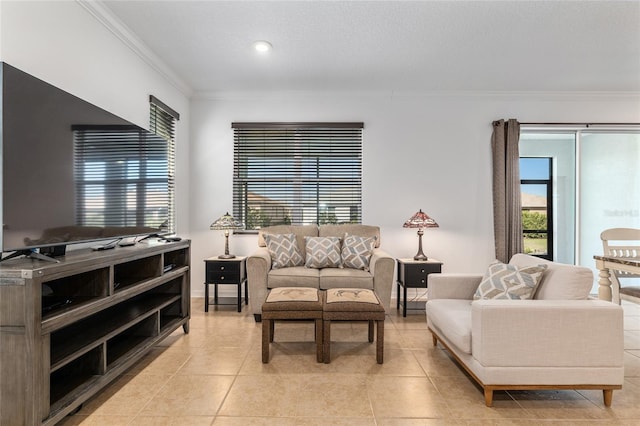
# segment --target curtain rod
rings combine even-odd
[[[587,127],[594,126],[640,126],[640,123],[589,123],[567,122],[521,122],[520,125],[525,126],[537,125],[560,126],[583,126]]]

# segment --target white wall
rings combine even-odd
[[[491,182],[491,122],[501,118],[515,118],[522,122],[640,122],[640,97],[608,94],[467,94],[402,94],[393,96],[381,94],[284,94],[280,95],[236,94],[192,100],[190,213],[193,273],[193,295],[203,295],[204,268],[198,264],[200,260],[224,252],[224,239],[221,232],[208,230],[211,222],[232,207],[233,135],[230,122],[240,121],[364,121],[363,223],[381,226],[382,246],[393,257],[412,257],[418,249],[416,231],[402,228],[402,223],[421,207],[440,224],[440,229],[426,229],[423,241],[425,254],[444,262],[444,272],[481,273],[494,258]],[[244,255],[251,253],[257,245],[255,235],[232,235],[230,239],[231,252]]]
[[[144,128],[149,128],[149,95],[153,94],[182,115],[177,127],[176,167],[177,195],[177,231],[186,234],[189,228],[188,219],[188,180],[189,104],[188,96],[145,61],[92,15],[88,9],[74,1],[39,2],[23,1],[0,1],[0,60],[20,69]]]

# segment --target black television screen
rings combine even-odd
[[[104,110],[5,63],[0,63],[2,83],[1,101],[2,193],[2,251],[7,252],[154,233],[166,232],[169,221],[168,145],[166,140]]]

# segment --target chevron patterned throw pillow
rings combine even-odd
[[[369,264],[372,253],[375,246],[376,238],[374,237],[363,237],[352,235],[346,233],[344,239],[341,256],[342,258],[342,264],[345,268],[360,269],[367,271],[369,270]]]
[[[314,268],[318,269],[323,268],[335,268],[340,267],[341,262],[340,249],[340,245],[341,241],[339,237],[313,237],[305,236],[306,256],[305,266],[309,268]]]
[[[530,266],[519,269],[515,266],[506,264],[496,261],[490,265],[474,295],[474,300],[483,299],[504,299],[521,300],[532,299],[536,289],[541,280],[543,272],[547,269],[547,265],[540,265]]]
[[[296,266],[304,266],[304,258],[298,246],[295,234],[268,234],[264,233],[263,237],[265,241],[272,260],[272,268],[275,269]]]

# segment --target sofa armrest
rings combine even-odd
[[[373,276],[373,282],[374,290],[380,299],[384,307],[387,312],[390,308],[391,295],[393,286],[393,279],[396,260],[384,251],[376,247],[373,251],[370,261],[370,271]]]
[[[600,300],[480,300],[472,302],[472,355],[484,367],[622,367],[624,350],[623,331],[623,309],[618,305]]]
[[[247,268],[247,277],[249,289],[249,302],[251,310],[254,315],[261,315],[261,311],[262,305],[266,299],[268,290],[268,274],[271,268],[272,262],[268,249],[265,247],[260,247],[248,257],[246,262]]]
[[[429,274],[427,277],[428,295],[428,299],[460,299],[471,300],[482,279],[482,275],[459,274],[442,273],[438,274]]]

